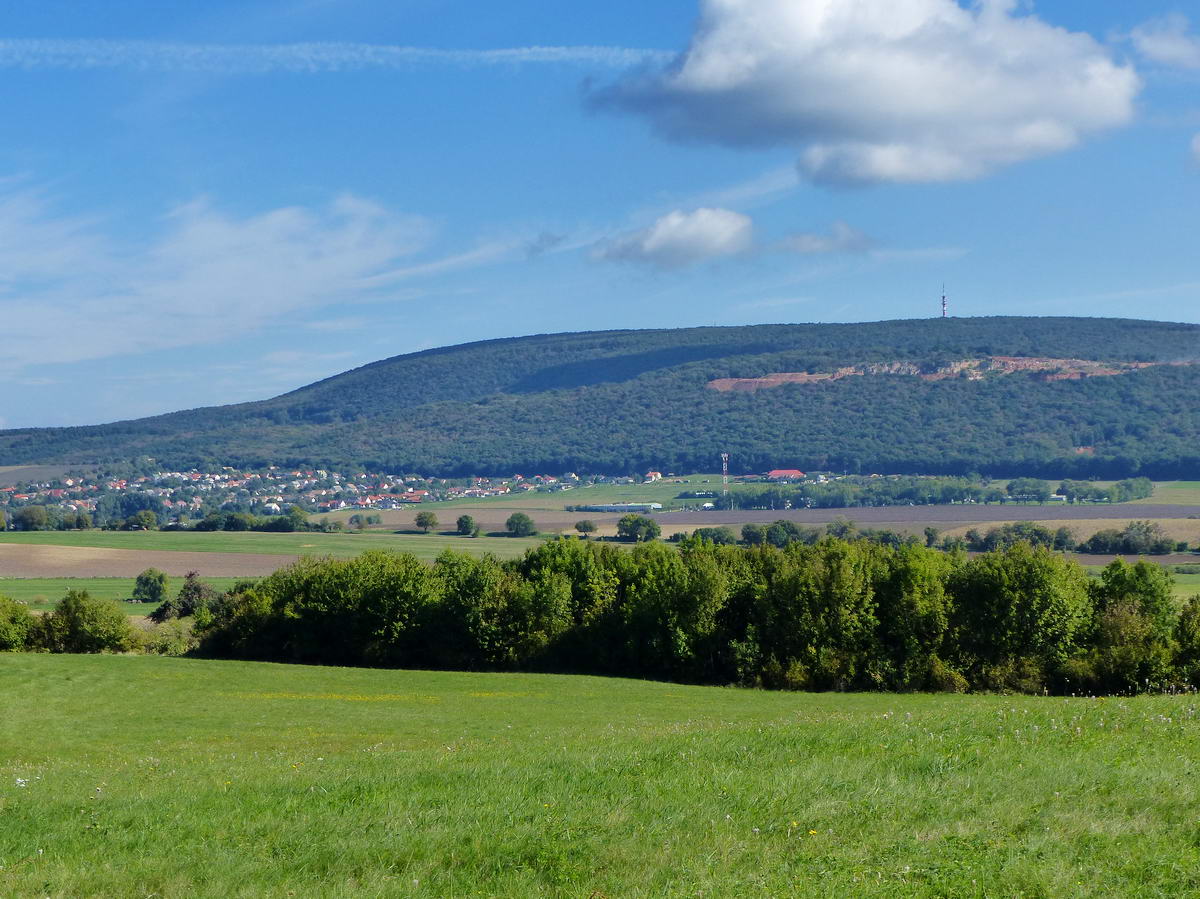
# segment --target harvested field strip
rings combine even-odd
[[[662,525],[705,526],[718,524],[767,523],[782,519],[809,524],[827,523],[839,519],[849,519],[861,525],[874,527],[882,523],[894,524],[901,523],[945,525],[974,524],[1009,521],[1042,521],[1059,520],[1069,522],[1083,520],[1126,521],[1140,519],[1183,519],[1193,515],[1200,516],[1200,505],[1176,505],[1090,504],[1068,505],[1061,504],[1031,505],[1006,504],[1000,505],[971,504],[961,505],[865,507],[828,509],[671,512],[655,517]]]
[[[294,557],[302,555],[325,555],[339,557],[351,557],[372,549],[407,551],[424,558],[432,558],[445,549],[481,554],[488,552],[501,557],[514,557],[538,542],[536,538],[485,537],[468,538],[438,534],[405,534],[355,533],[329,534],[306,532],[296,533],[160,531],[127,532],[90,530],[59,532],[11,532],[0,534],[0,546],[75,547],[139,552],[251,554]]]
[[[194,569],[203,577],[256,577],[268,574],[293,561],[298,556],[237,553],[170,552],[130,549],[126,550],[68,546],[43,546],[23,544],[0,543],[0,578],[133,578],[147,568],[158,568],[173,577],[182,577]]]

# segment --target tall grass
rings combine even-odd
[[[556,896],[569,897],[810,896],[1182,896],[1200,892],[1200,827],[1196,817],[1200,727],[1194,696],[1124,700],[765,693],[591,678],[378,671],[128,657],[10,656],[0,659],[0,896]]]

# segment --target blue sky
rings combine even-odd
[[[1200,256],[1195,219],[1200,203],[1200,8],[1194,2],[873,0],[696,0],[469,3],[458,0],[287,0],[190,3],[42,0],[0,13],[0,428],[91,423],[267,397],[377,359],[430,347],[494,337],[587,329],[927,317],[935,314],[943,280],[955,314],[1103,315],[1200,322]]]

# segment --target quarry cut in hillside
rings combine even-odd
[[[931,381],[959,378],[982,380],[986,377],[1023,373],[1035,375],[1041,380],[1050,381],[1116,376],[1162,364],[1146,362],[1104,362],[1089,360],[1040,357],[990,356],[983,358],[962,360],[935,367],[912,362],[877,363],[839,368],[832,372],[780,372],[753,378],[727,378],[711,380],[706,387],[719,392],[750,392],[777,387],[787,384],[810,384],[841,380],[848,377],[879,375],[908,375]]]

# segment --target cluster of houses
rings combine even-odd
[[[317,514],[345,510],[389,510],[422,503],[469,498],[484,498],[531,492],[558,492],[598,483],[617,484],[651,483],[663,480],[662,472],[650,471],[643,478],[594,476],[584,478],[572,472],[560,476],[515,474],[509,477],[446,479],[359,472],[345,473],[322,469],[288,469],[275,467],[254,471],[225,467],[215,471],[164,471],[123,477],[76,475],[0,488],[0,509],[42,504],[69,512],[95,514],[105,498],[134,493],[153,498],[166,516],[179,519],[199,518],[212,511],[232,508],[264,515],[280,514],[295,505]]]
[[[214,471],[161,471],[148,474],[106,477],[74,475],[46,481],[0,487],[0,509],[42,504],[69,512],[95,514],[105,498],[133,492],[155,498],[165,515],[176,519],[199,518],[212,511],[232,508],[264,515],[280,514],[295,505],[317,514],[345,510],[387,510],[424,503],[467,498],[485,498],[531,492],[562,492],[597,484],[631,485],[661,483],[676,476],[651,469],[642,476],[580,476],[572,471],[559,476],[547,475],[445,479],[360,472],[346,473],[322,469],[287,469],[273,466],[262,470],[241,470],[226,466]],[[806,473],[792,469],[777,469],[756,477],[744,477],[737,480],[763,480],[778,483],[796,483],[806,479]]]

